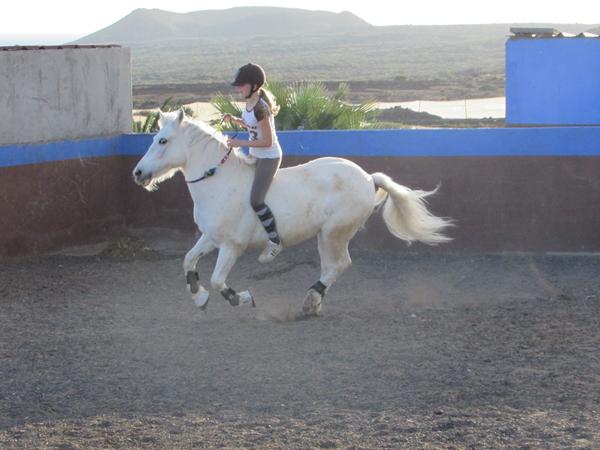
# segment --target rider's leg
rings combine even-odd
[[[269,207],[264,202],[266,195],[274,177],[281,163],[281,158],[258,158],[256,164],[256,169],[250,197],[250,203],[260,220],[267,233],[269,240],[279,245],[282,244],[276,226],[275,219]]]

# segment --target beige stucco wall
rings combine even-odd
[[[131,131],[132,90],[131,85],[131,57],[129,48],[111,47],[107,48],[73,48],[0,51],[0,145],[50,141],[109,135]]]

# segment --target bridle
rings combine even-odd
[[[219,167],[225,163],[228,159],[233,149],[234,148],[230,146],[226,154],[220,161],[218,165],[204,172],[204,174],[198,178],[191,180],[185,180],[187,184],[191,184],[199,182],[214,175]],[[221,125],[225,117],[222,117],[218,125]],[[238,133],[237,131],[232,138],[237,137]]]

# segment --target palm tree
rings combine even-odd
[[[143,121],[133,121],[133,132],[138,133],[152,133],[158,131],[158,124],[159,114],[157,110],[156,112],[149,112],[145,120]],[[175,111],[180,108],[181,104],[173,101],[173,97],[168,97],[163,103],[159,109],[163,112]],[[193,117],[195,112],[189,107],[184,107],[185,112],[188,116]]]
[[[276,128],[281,130],[308,129],[354,129],[372,127],[367,121],[374,121],[375,104],[371,102],[355,105],[349,104],[344,101],[347,97],[349,86],[345,83],[340,83],[336,92],[331,97],[321,82],[299,82],[288,85],[275,81],[271,81],[264,86],[273,94],[280,108],[279,112],[275,119]],[[230,96],[218,94],[211,102],[221,115],[227,113],[240,117],[241,109]],[[222,129],[227,130],[236,128],[228,124],[221,124]],[[213,121],[213,125],[218,124],[219,120]]]
[[[241,117],[242,111],[238,104],[234,102],[231,96],[227,97],[219,92],[211,101],[212,106],[218,111],[221,116],[225,114],[230,114],[237,117]],[[223,121],[219,118],[211,121],[210,124],[223,131],[240,130],[239,126]]]

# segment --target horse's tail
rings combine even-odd
[[[383,219],[389,231],[395,236],[408,242],[419,241],[431,245],[447,242],[452,239],[444,235],[443,231],[448,227],[454,225],[451,219],[434,216],[427,208],[426,198],[436,193],[439,188],[439,184],[433,191],[412,190],[393,181],[391,177],[383,173],[372,173],[372,178],[378,190],[375,197],[375,205],[381,204],[387,198],[383,206]],[[382,194],[381,189],[385,190]]]

